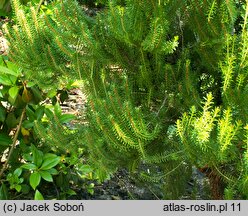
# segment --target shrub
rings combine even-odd
[[[17,0],[12,0],[18,23],[14,28],[6,31],[11,45],[10,58],[23,68],[26,74],[32,74],[31,79],[40,86],[59,85],[71,78],[83,80],[83,89],[87,96],[88,102],[87,116],[88,124],[81,126],[82,140],[77,140],[76,146],[87,146],[89,161],[97,168],[102,179],[119,168],[125,167],[138,174],[139,178],[144,180],[162,182],[165,190],[165,198],[180,198],[194,166],[209,176],[213,191],[213,198],[223,198],[224,191],[227,198],[246,198],[248,192],[244,190],[247,178],[246,159],[247,150],[246,139],[247,111],[246,107],[247,38],[247,3],[240,1],[169,1],[127,0],[122,5],[118,0],[107,1],[107,8],[91,18],[81,10],[77,2],[65,0],[53,9],[53,15],[38,15],[31,8],[31,16],[25,15]],[[204,97],[208,98],[203,106],[201,101]]]

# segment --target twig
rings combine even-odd
[[[3,174],[6,169],[10,159],[11,155],[13,151],[18,137],[21,127],[24,116],[26,109],[25,107],[22,112],[19,124],[17,127],[17,129],[13,139],[13,142],[8,154],[8,156],[0,172],[0,181],[1,179]]]
[[[157,200],[161,200],[156,194],[150,187],[148,184],[147,187],[149,190],[154,196]]]
[[[159,109],[156,114],[156,117],[158,117],[160,112],[162,109],[166,104],[167,97],[165,97],[160,108]]]
[[[40,0],[39,5],[38,3],[37,11],[36,11],[38,15],[39,9],[40,11],[41,6],[44,2],[44,0]]]

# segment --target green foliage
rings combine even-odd
[[[0,5],[0,16],[11,16],[11,10],[12,12],[11,4],[11,0],[1,0]],[[20,0],[20,3],[26,5],[29,1],[29,3],[36,4],[40,2],[40,0]]]
[[[7,200],[8,198],[8,191],[6,185],[3,183],[2,182],[0,189],[0,200]]]
[[[108,1],[106,0],[76,0],[81,4],[86,5],[86,6],[94,8],[97,7],[102,7],[107,5],[108,3]]]
[[[219,63],[220,72],[222,73],[222,102],[221,107],[216,107],[215,103],[216,99],[209,92],[201,112],[197,112],[195,107],[191,107],[191,112],[183,115],[182,119],[177,121],[177,125],[178,133],[188,153],[189,158],[199,167],[207,166],[209,169],[214,170],[221,176],[226,185],[225,196],[227,199],[234,198],[243,198],[247,199],[246,180],[248,175],[246,167],[246,157],[247,147],[246,142],[247,108],[247,66],[246,61],[247,43],[247,17],[248,5],[246,5],[246,10],[243,23],[241,23],[242,30],[241,34],[227,34],[225,37],[224,58]]]
[[[69,163],[72,157],[68,156],[67,161],[69,165],[66,165],[61,159],[62,152],[58,151],[56,145],[52,150],[41,140],[37,137],[40,131],[36,125],[40,124],[42,129],[48,136],[53,135],[53,138],[58,140],[58,145],[63,146],[69,139],[64,135],[69,133],[65,126],[76,117],[70,114],[63,114],[60,105],[56,101],[54,106],[50,105],[42,105],[42,103],[49,95],[54,102],[54,98],[59,98],[56,94],[61,94],[66,91],[54,88],[49,91],[43,91],[23,74],[23,72],[17,65],[10,61],[6,57],[2,57],[0,68],[1,73],[0,78],[0,82],[2,86],[0,90],[0,98],[1,102],[0,111],[0,124],[1,128],[0,135],[0,154],[1,158],[6,155],[7,159],[3,162],[8,166],[6,170],[1,166],[1,172],[4,172],[5,176],[1,176],[1,180],[6,182],[2,184],[0,194],[2,199],[15,199],[15,196],[25,196],[25,194],[31,193],[30,186],[35,190],[34,199],[41,199],[43,196],[36,188],[42,185],[52,183],[56,184],[57,178],[54,181],[54,175],[64,178],[65,174],[65,170],[72,173],[77,173],[72,177],[67,175],[65,188],[64,184],[58,186],[61,190],[57,197],[63,199],[76,194],[71,188],[74,184],[69,183],[72,179],[75,181],[84,181],[84,189],[92,194],[94,190],[91,182],[94,177],[88,177],[93,170],[84,170],[83,167],[71,169],[71,165],[76,167],[83,161],[75,160]],[[61,132],[61,140],[57,136],[53,130],[57,132]],[[22,112],[26,112],[24,118],[20,121]],[[62,101],[66,99],[66,97],[59,96]],[[13,151],[4,152],[13,147]],[[50,128],[49,126],[50,121],[54,123]],[[20,126],[20,133],[16,132]],[[19,145],[14,146],[18,140]],[[69,134],[73,135],[73,131]],[[15,134],[14,138],[12,134]]]
[[[4,16],[8,14],[10,12],[11,8],[11,4],[10,0],[2,0],[0,4],[0,16]]]
[[[58,174],[57,170],[53,168],[60,162],[60,157],[54,154],[48,153],[47,153],[43,155],[43,152],[39,151],[36,147],[32,145],[31,147],[32,151],[32,156],[28,155],[27,157],[27,161],[23,166],[22,164],[21,168],[29,170],[31,172],[29,180],[32,187],[35,191],[36,187],[40,184],[41,177],[42,178],[46,181],[50,182],[54,182],[53,181],[52,175],[54,175]]]
[[[56,104],[52,113],[48,108],[43,109],[47,119],[39,118],[35,123],[35,130],[43,143],[50,145],[52,149],[63,150],[62,142],[75,149],[79,147],[85,148],[89,162],[97,169],[99,179],[103,180],[119,168],[128,168],[142,180],[164,183],[165,198],[179,199],[191,174],[192,164],[201,170],[212,180],[214,176],[224,181],[223,186],[229,198],[232,191],[238,197],[247,197],[246,147],[247,103],[247,10],[248,5],[239,1],[210,0],[206,1],[153,1],[127,0],[122,3],[116,0],[108,1],[108,6],[93,17],[88,16],[75,1],[64,0],[52,8],[52,13],[37,14],[33,6],[27,15],[17,0],[13,0],[13,6],[17,25],[5,29],[10,45],[10,58],[24,70],[23,74],[40,87],[51,92],[51,84],[57,88],[68,85],[71,79],[79,79],[83,81],[83,89],[87,97],[87,124],[80,125],[77,130],[69,130],[62,124],[71,116],[62,116]],[[12,99],[16,96],[17,88],[11,87],[9,91]],[[202,107],[201,99],[207,95]],[[210,168],[210,174],[204,167]],[[210,181],[213,186],[218,185]]]
[[[38,191],[40,190],[36,190],[34,200],[44,200],[44,199],[43,195]]]
[[[184,146],[185,151],[188,155],[188,159],[199,168],[205,167],[213,172],[217,172],[227,187],[225,191],[226,197],[230,199],[231,193],[233,198],[247,198],[247,192],[243,184],[248,175],[244,159],[248,148],[245,145],[245,130],[241,120],[233,120],[234,111],[229,108],[224,110],[219,107],[213,107],[213,98],[211,94],[208,94],[201,113],[196,111],[195,107],[192,107],[191,112],[183,115],[182,119],[177,121],[177,130]],[[243,188],[240,192],[239,186]]]

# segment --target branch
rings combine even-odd
[[[156,117],[158,117],[160,112],[162,109],[166,104],[167,96],[166,96],[163,101],[161,106],[157,112],[156,115]]]
[[[18,136],[20,131],[24,116],[26,109],[25,107],[22,112],[19,124],[17,127],[17,129],[13,139],[13,142],[8,154],[8,156],[0,172],[0,179],[1,179],[3,174],[6,169],[9,162],[10,158],[15,146]]]
[[[39,9],[40,11],[41,6],[44,2],[44,0],[40,0],[39,5],[38,3],[37,11],[36,11],[38,15]]]

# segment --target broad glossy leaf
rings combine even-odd
[[[18,86],[14,86],[9,89],[9,94],[12,99],[15,100],[18,94],[19,90]]]
[[[16,185],[15,188],[17,192],[20,192],[22,188],[22,186],[20,185]]]
[[[69,98],[68,93],[67,91],[62,91],[60,94],[60,100],[62,103],[68,99]]]
[[[33,158],[31,154],[30,156],[30,153],[24,153],[23,155],[23,159],[26,161],[32,161]],[[30,148],[26,146],[24,148],[27,150],[25,151],[30,151]]]
[[[47,171],[41,171],[43,170],[39,171],[40,174],[43,179],[49,182],[53,182],[53,179],[51,174]]]
[[[33,127],[34,126],[34,122],[32,121],[26,120],[24,121],[23,121],[22,125],[24,128],[29,129]]]
[[[50,157],[46,157],[43,162],[40,169],[43,170],[48,170],[56,166],[60,161],[60,157],[58,156],[54,157],[54,156]]]
[[[18,176],[19,177],[22,173],[22,168],[17,168],[14,172],[14,174]]]
[[[53,88],[55,89],[52,89],[47,92],[47,96],[48,98],[52,98],[52,97],[56,96],[57,92],[57,89]]]
[[[52,168],[46,171],[48,172],[52,175],[57,175],[59,173],[58,170],[54,169],[56,168]]]
[[[35,172],[30,175],[30,180],[29,178],[30,182],[31,187],[35,190],[38,185],[39,185],[41,178],[41,176],[39,172]]]
[[[46,160],[48,158],[54,158],[59,157],[55,154],[51,153],[46,153],[44,156],[43,160]]]
[[[18,77],[20,74],[19,70],[12,70],[6,67],[2,66],[0,66],[0,73],[2,73],[12,75]]]
[[[61,106],[60,106],[58,102],[54,105],[54,112],[56,116],[60,116],[62,112]]]
[[[37,120],[41,120],[42,116],[43,118],[44,112],[44,107],[43,106],[39,106],[36,110],[35,113],[35,117],[36,115]]]
[[[69,189],[66,193],[69,195],[77,195],[75,191],[71,189]]]
[[[60,123],[64,124],[62,123],[67,123],[75,119],[76,118],[75,115],[71,114],[64,114],[60,116],[59,117],[59,118]]]
[[[29,88],[34,86],[36,84],[34,82],[30,81],[28,81],[26,86]]]
[[[38,167],[40,167],[42,163],[43,159],[43,155],[42,151],[40,151],[33,145],[31,145],[31,148],[33,156],[33,163]]]
[[[11,78],[10,80],[9,76],[7,76],[3,74],[3,75],[0,76],[0,83],[4,85],[11,86],[13,84]]]
[[[30,170],[34,170],[38,168],[37,167],[36,165],[31,163],[28,163],[23,165],[22,164],[21,168]]]
[[[37,190],[36,189],[34,200],[44,200],[44,198],[42,194]]]
[[[15,63],[8,60],[9,61],[5,61],[7,64],[7,68],[13,71],[16,75],[14,76],[20,76],[21,74],[21,70],[20,69]]]
[[[15,86],[17,79],[17,77],[12,75],[8,75],[10,80],[11,80],[13,86],[14,84]]]

